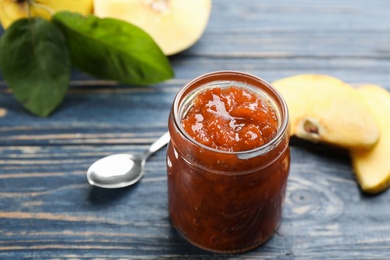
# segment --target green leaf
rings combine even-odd
[[[85,17],[75,13],[65,12],[60,12],[53,16],[52,20],[63,32],[66,36],[71,55],[72,64],[85,72],[100,78],[108,79],[130,84],[137,84],[141,85],[157,83],[173,77],[173,71],[167,58],[149,35],[139,28],[129,23],[120,20],[107,18],[102,19],[92,15]]]
[[[60,104],[67,92],[70,74],[70,67],[71,63],[65,39],[60,30],[46,20],[38,18],[19,20],[6,30],[2,36],[0,42],[0,67],[5,81],[12,90],[15,97],[31,112],[39,116],[47,116]]]

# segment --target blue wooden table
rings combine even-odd
[[[36,258],[41,259],[107,259],[182,258],[187,259],[210,258],[281,259],[375,259],[390,258],[390,190],[374,196],[366,195],[358,188],[347,151],[293,139],[291,145],[292,163],[282,224],[276,234],[263,246],[248,253],[237,255],[216,254],[204,251],[188,244],[172,227],[168,218],[165,155],[164,149],[155,154],[147,163],[146,174],[140,183],[134,186],[117,190],[106,190],[90,186],[86,179],[86,169],[98,158],[114,153],[141,151],[167,130],[167,117],[175,94],[186,82],[202,74],[217,70],[238,70],[255,74],[270,82],[286,76],[305,73],[329,74],[350,83],[371,83],[381,85],[390,91],[390,0],[331,0],[323,1],[301,0],[236,0],[230,1],[214,0],[212,13],[206,32],[198,43],[187,51],[170,58],[176,75],[174,79],[149,87],[131,86],[101,81],[74,70],[70,90],[63,103],[53,115],[45,119],[32,116],[16,101],[3,80],[0,84],[0,259]]]

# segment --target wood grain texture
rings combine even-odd
[[[349,157],[345,151],[292,139],[292,163],[282,223],[277,233],[265,245],[248,253],[237,255],[214,254],[194,247],[181,238],[170,224],[167,209],[167,195],[165,161],[165,151],[161,150],[148,160],[144,179],[133,187],[116,190],[106,190],[92,187],[87,183],[85,173],[90,163],[103,156],[115,153],[140,151],[167,130],[167,117],[175,94],[189,80],[201,74],[216,70],[240,70],[255,74],[269,81],[299,73],[314,73],[329,74],[350,83],[367,82],[380,85],[390,90],[390,2],[386,0],[345,0],[341,1],[281,0],[272,1],[240,0],[227,1],[213,0],[213,10],[207,30],[201,40],[189,50],[170,58],[176,74],[173,80],[150,87],[129,86],[95,79],[77,71],[73,72],[70,90],[62,106],[48,119],[37,118],[27,113],[13,97],[4,81],[0,81],[0,259],[36,258],[41,259],[210,259],[390,259],[390,192],[386,191],[375,196],[369,196],[362,193],[356,183]]]

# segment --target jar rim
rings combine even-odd
[[[195,78],[183,86],[179,91],[174,99],[173,106],[173,115],[175,128],[189,141],[195,145],[212,152],[230,155],[235,155],[240,159],[248,159],[265,154],[277,147],[284,138],[286,132],[289,126],[289,116],[287,104],[282,95],[269,83],[261,78],[249,73],[231,70],[222,70],[220,71],[216,71],[204,74]],[[276,109],[280,110],[281,123],[275,136],[265,144],[250,150],[238,151],[232,151],[220,150],[203,144],[197,141],[186,132],[181,124],[180,105],[181,98],[185,95],[187,90],[194,85],[209,78],[211,79],[225,76],[232,76],[250,80],[260,83],[263,86],[267,88],[277,100],[279,105]],[[199,86],[210,84],[214,82],[221,81],[221,79],[206,81],[206,84],[200,84]],[[254,86],[245,81],[240,82]],[[237,80],[238,83],[241,80]]]

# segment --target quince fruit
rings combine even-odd
[[[8,28],[13,22],[19,19],[30,17],[34,17],[38,16],[43,18],[50,19],[51,15],[55,12],[68,10],[69,11],[77,12],[84,15],[91,14],[93,11],[93,0],[0,0],[0,22],[4,29]]]
[[[281,92],[285,99],[289,108],[291,127],[291,134],[306,140],[325,143],[352,150],[369,149],[375,145],[379,139],[380,133],[378,124],[367,103],[364,99],[354,88],[340,80],[326,75],[317,75],[307,74],[294,76],[278,80],[272,83],[274,87]]]
[[[351,154],[353,167],[355,171],[358,183],[364,192],[371,193],[378,193],[390,187],[390,93],[384,88],[374,85],[367,84],[357,88],[357,92],[366,100],[378,122],[381,132],[381,136],[378,143],[370,151],[352,151]]]
[[[138,26],[150,35],[160,47],[165,55],[172,55],[180,52],[188,48],[197,42],[206,28],[211,10],[211,0],[94,0],[94,14],[99,17],[109,17],[123,20]]]

